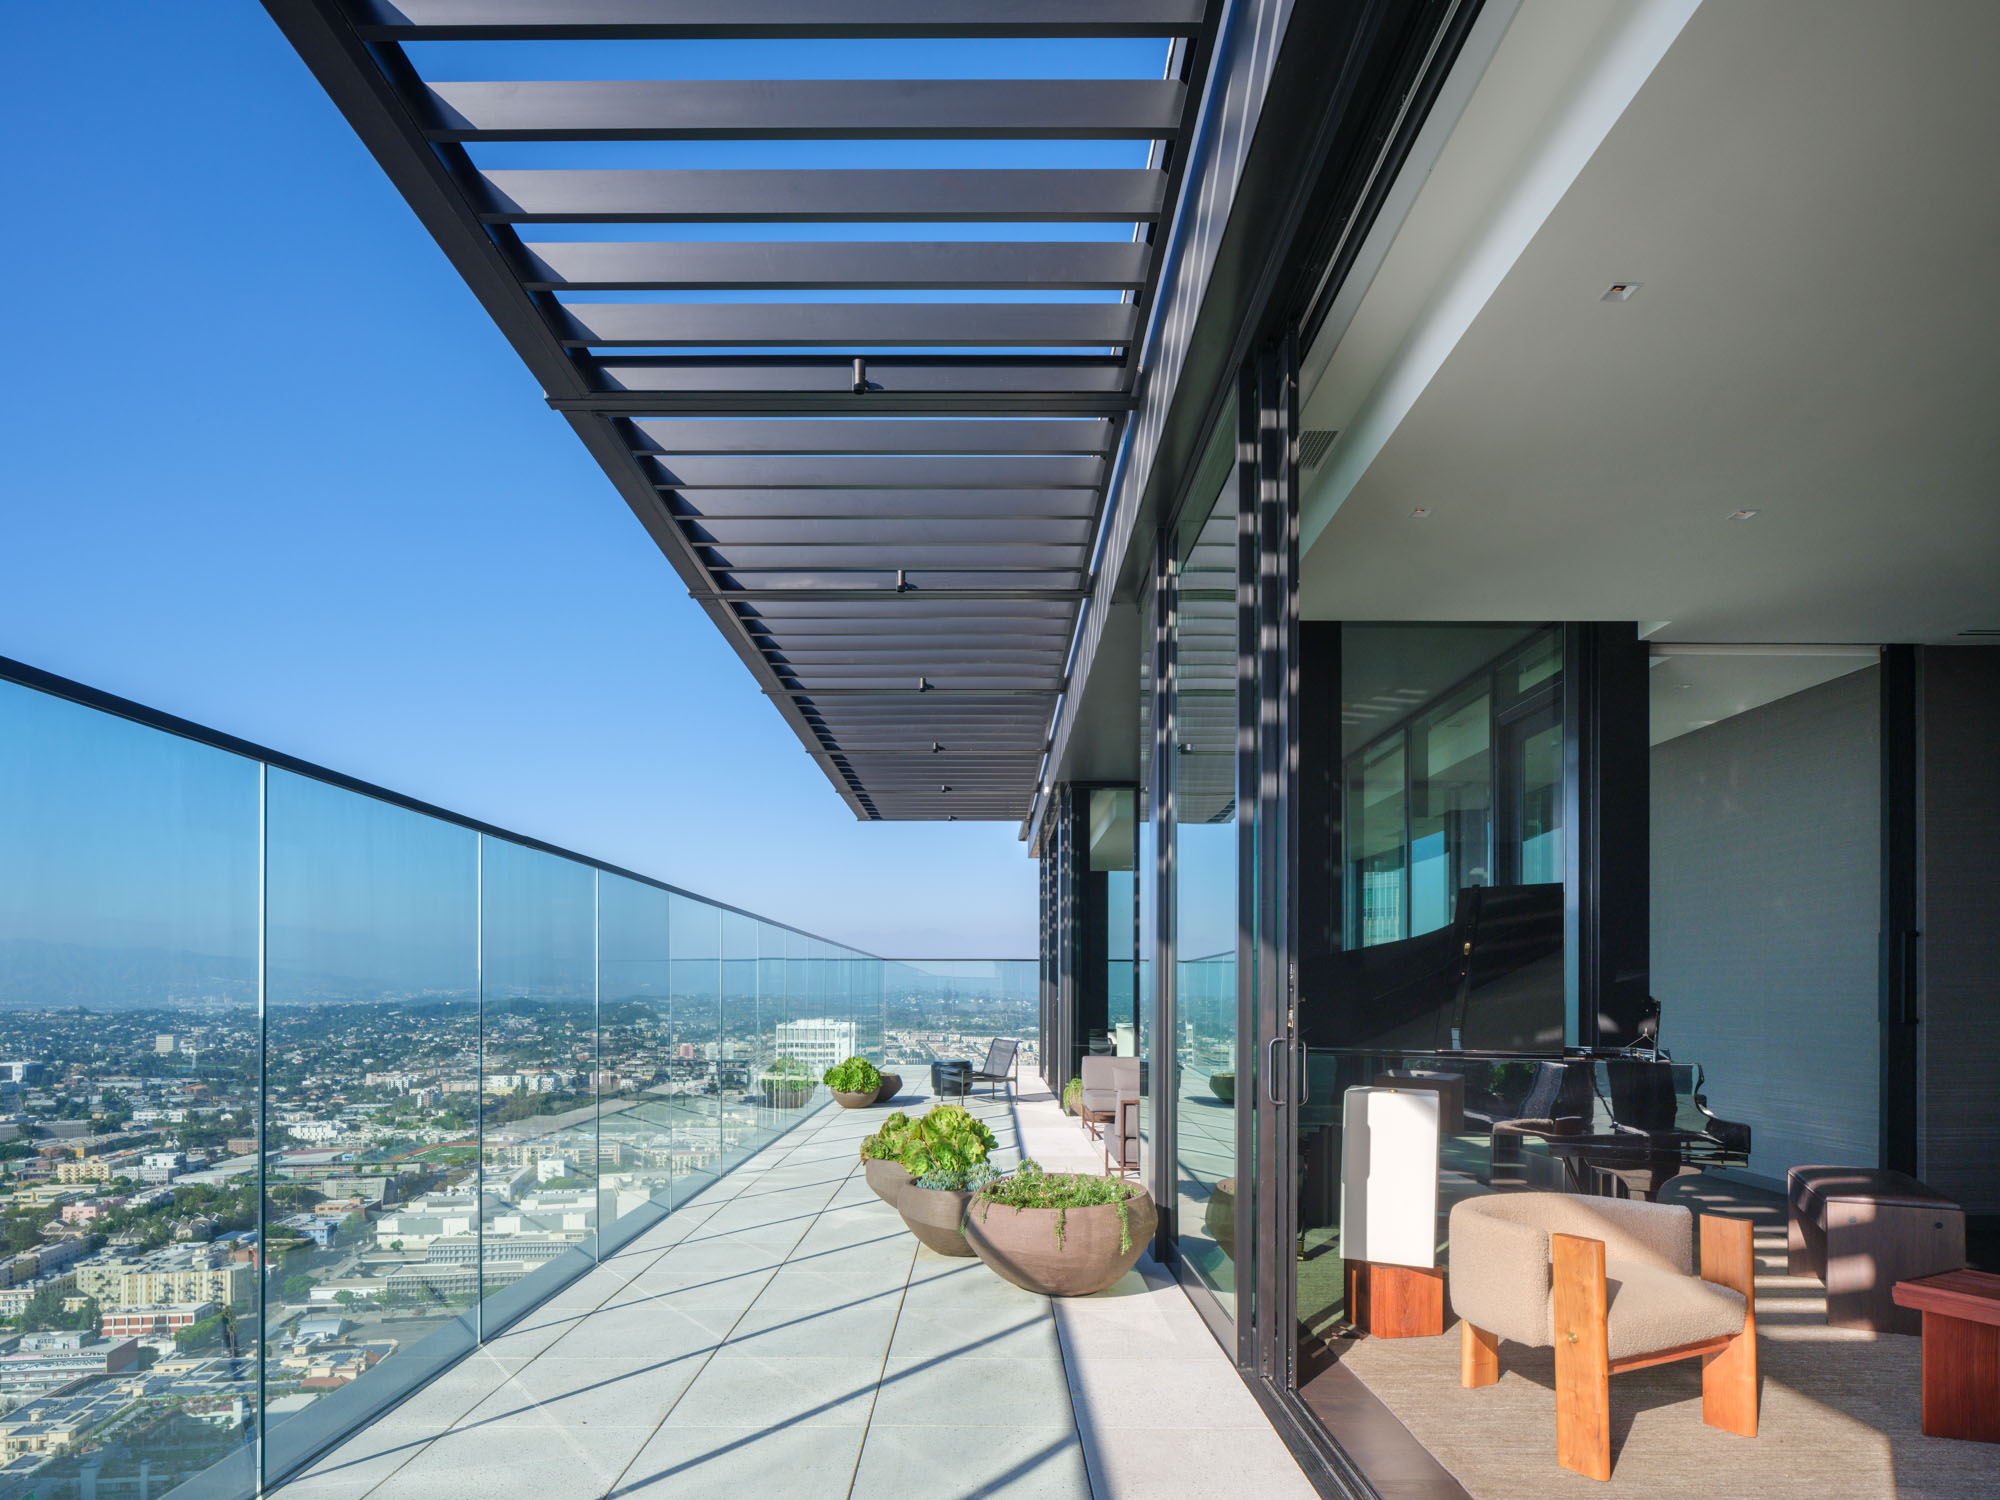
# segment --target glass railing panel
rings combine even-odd
[[[688,1194],[715,1180],[720,1170],[720,1111],[721,1081],[720,1034],[721,952],[719,910],[709,903],[676,893],[671,897],[670,964],[675,1045],[687,1066],[687,1087],[673,1096],[676,1178]]]
[[[482,1329],[489,1334],[594,1258],[598,1206],[595,1072],[595,871],[581,864],[501,839],[481,838],[481,1154],[483,1173],[477,1245],[462,1247],[476,1256],[483,1306]]]
[[[365,1414],[430,1378],[476,1342],[477,1261],[457,1250],[478,1243],[479,837],[469,830],[275,768],[267,774],[267,1128],[264,1163],[266,1233],[264,1347],[270,1470],[279,1473],[335,1440]]]
[[[1039,960],[966,960],[878,959],[882,1000],[879,1007],[886,1056],[911,1084],[928,1083],[928,1065],[937,1060],[967,1059],[979,1066],[996,1038],[1019,1042],[1017,1077],[1028,1078],[1039,1072],[1038,1040]]]
[[[663,890],[610,874],[600,874],[598,892],[599,1076],[599,1242],[607,1249],[623,1242],[671,1209],[675,1201],[675,1129],[681,1120],[674,1099],[695,1086],[700,1074],[692,1045],[683,1041],[675,1027],[669,937],[669,894]]]
[[[0,681],[0,1058],[1,1215],[13,1261],[0,1306],[19,1339],[0,1388],[5,1406],[32,1402],[48,1421],[104,1429],[93,1442],[68,1445],[8,1472],[21,1489],[51,1495],[160,1493],[210,1470],[219,1496],[253,1493],[258,1410],[256,1232],[260,767],[254,761]]]
[[[9,679],[0,681],[0,1207],[14,1255],[0,1309],[43,1361],[0,1370],[0,1404],[24,1397],[100,1424],[87,1447],[17,1457],[4,1477],[61,1500],[177,1492],[187,1500],[237,1500],[292,1473],[825,1103],[819,1074],[852,1052],[886,1060],[886,970],[879,959],[510,838],[298,763],[269,764],[212,742],[209,733],[104,710]],[[785,1055],[796,1067],[774,1099],[762,1081]]]
[[[759,1148],[768,1137],[757,1088],[763,1065],[757,1057],[758,981],[756,920],[736,911],[719,911],[718,1091],[717,1104],[721,1168],[728,1170]]]

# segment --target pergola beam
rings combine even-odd
[[[509,141],[648,141],[746,139],[1159,139],[1177,134],[1183,114],[1183,86],[1172,80],[969,79],[801,80],[776,81],[679,79],[631,81],[444,81],[427,84],[428,140],[444,142]]]
[[[801,304],[797,303],[670,302],[562,304],[554,315],[559,338],[567,348],[638,346],[775,347],[827,346],[856,351],[885,346],[1098,347],[1128,345],[1137,333],[1136,310],[1130,303],[914,302]]]
[[[417,42],[447,40],[623,40],[781,38],[1179,37],[1192,35],[1202,26],[1202,0],[1011,0],[1005,5],[976,0],[779,0],[561,0],[356,0],[357,32],[367,41]]]
[[[494,169],[481,174],[480,219],[489,224],[552,223],[614,223],[1151,222],[1164,212],[1165,173],[1132,169],[813,170],[559,169]]]
[[[715,242],[579,241],[524,243],[525,287],[540,291],[701,290],[958,290],[1132,290],[1144,284],[1151,250],[1143,241],[943,241]]]

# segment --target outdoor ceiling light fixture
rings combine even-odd
[[[1735,521],[1746,521],[1756,517],[1760,512],[1756,509],[1739,509],[1729,514],[1728,519]]]
[[[1601,297],[1602,302],[1627,302],[1642,287],[1643,283],[1635,281],[1614,282]]]
[[[1416,507],[1410,512],[1411,518],[1420,520],[1429,518],[1432,513],[1431,509],[1427,507]]]

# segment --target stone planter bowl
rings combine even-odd
[[[1133,1266],[1151,1241],[1157,1221],[1156,1205],[1144,1189],[1129,1183],[1126,1208],[1131,1248],[1120,1251],[1121,1223],[1115,1204],[1067,1209],[1061,1242],[1057,1238],[1058,1209],[1016,1209],[976,1196],[966,1216],[964,1235],[973,1252],[1000,1277],[1031,1292],[1052,1296],[1081,1296],[1103,1291],[1118,1282]]]
[[[864,1176],[869,1188],[886,1203],[894,1208],[902,1191],[911,1181],[910,1174],[898,1161],[864,1158]]]
[[[883,1072],[875,1098],[875,1102],[886,1102],[894,1098],[902,1089],[902,1078],[898,1075]]]
[[[837,1090],[830,1090],[837,1102],[845,1109],[855,1109],[872,1106],[878,1100],[878,1090],[847,1091]]]
[[[760,1079],[760,1090],[763,1101],[767,1107],[788,1109],[801,1108],[810,1101],[814,1086],[808,1082],[798,1085],[782,1085]]]
[[[974,1196],[971,1192],[921,1188],[909,1182],[893,1202],[906,1225],[923,1245],[941,1255],[970,1258],[974,1253],[962,1228],[968,1205]]]
[[[1221,1179],[1212,1188],[1204,1210],[1203,1225],[1210,1238],[1214,1240],[1226,1258],[1233,1262],[1235,1257],[1235,1178]]]
[[[1233,1102],[1236,1080],[1234,1072],[1224,1072],[1210,1075],[1208,1082],[1213,1096],[1219,1101],[1226,1103]]]

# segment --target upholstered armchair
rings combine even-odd
[[[1137,1099],[1139,1091],[1140,1058],[1132,1057],[1085,1056],[1081,1065],[1082,1090],[1079,1102],[1079,1115],[1085,1131],[1096,1138],[1107,1125],[1120,1136],[1121,1161],[1123,1157],[1123,1128],[1119,1125],[1120,1099]]]
[[[1696,1260],[1697,1219],[1686,1207],[1555,1193],[1502,1193],[1467,1199],[1453,1206],[1450,1217],[1450,1294],[1461,1323],[1462,1384],[1470,1389],[1498,1380],[1501,1341],[1555,1350],[1557,1454],[1560,1465],[1598,1480],[1610,1478],[1609,1375],[1682,1358],[1702,1359],[1704,1422],[1748,1437],[1757,1435],[1757,1377],[1751,1224],[1744,1220],[1701,1216]]]

